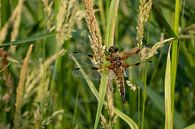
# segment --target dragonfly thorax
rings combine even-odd
[[[120,67],[122,64],[122,62],[120,61],[115,61],[114,63],[115,67]]]

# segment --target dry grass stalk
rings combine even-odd
[[[71,37],[71,33],[75,24],[81,21],[81,20],[84,16],[84,12],[81,10],[77,0],[70,0],[68,1],[64,0],[60,0],[60,5],[56,19],[56,31],[59,33],[56,35],[57,43],[57,49],[60,49],[63,44],[65,40],[69,39]]]
[[[16,38],[17,37],[20,23],[21,15],[22,8],[24,0],[19,0],[17,5],[8,21],[7,21],[3,27],[0,32],[0,44],[2,44],[6,37],[8,30],[8,29],[11,25],[13,26],[13,30],[11,34],[11,41],[14,41]]]
[[[132,91],[136,91],[137,87],[135,84],[133,84],[130,80],[126,80],[127,87],[128,85]]]
[[[113,93],[112,80],[109,80],[107,84],[107,88],[106,93],[107,91],[106,95],[107,105],[108,111],[109,119],[112,119],[114,116],[114,104]]]
[[[111,128],[110,128],[108,123],[104,115],[101,114],[100,119],[102,120],[100,121],[104,129],[113,129]]]
[[[51,121],[59,115],[63,113],[63,110],[59,110],[54,112],[51,116],[48,114],[47,113],[49,109],[49,102],[51,95],[49,88],[49,84],[50,79],[51,71],[49,68],[50,64],[56,60],[57,58],[58,57],[63,55],[65,51],[62,49],[57,53],[53,55],[42,64],[41,65],[39,71],[36,70],[36,71],[33,77],[31,76],[32,80],[33,78],[39,78],[35,80],[39,82],[36,83],[36,82],[29,84],[28,94],[30,92],[32,92],[33,87],[35,87],[36,86],[31,84],[37,84],[36,90],[35,92],[37,93],[36,100],[36,109],[34,113],[34,127],[37,129],[44,129],[45,127],[46,126],[51,123]],[[39,74],[39,76],[37,77],[36,76],[38,72]],[[30,97],[31,96],[26,96],[26,98]]]
[[[25,85],[26,76],[27,74],[29,61],[33,46],[34,45],[30,45],[29,49],[25,58],[23,62],[23,65],[20,72],[20,79],[17,87],[16,96],[15,112],[14,123],[14,125],[16,129],[19,129],[20,128],[21,116],[21,110],[23,102],[23,99],[25,87],[24,83]]]
[[[51,71],[47,70],[48,71],[44,70],[48,68],[44,68],[42,65],[40,72],[41,76],[42,74],[40,81],[37,86],[37,91],[36,102],[40,103],[41,105],[45,105],[47,103],[46,99],[48,99],[50,93],[49,92],[49,76],[50,72]]]
[[[65,39],[64,34],[66,33],[65,31],[67,28],[65,24],[63,23],[66,21],[65,18],[66,15],[65,15],[67,12],[67,8],[68,4],[67,1],[61,0],[60,1],[60,5],[56,19],[56,31],[59,33],[56,35],[57,43],[57,47],[60,48],[63,43]]]
[[[7,57],[8,57],[8,53],[1,48],[0,49],[0,69],[1,73],[3,70],[1,69],[4,69],[8,64],[9,63]]]
[[[104,115],[103,116],[101,113],[100,118],[101,122],[100,120],[102,126],[103,126],[104,129],[112,129],[113,128],[113,124],[116,122],[117,118],[116,114],[112,119],[112,120],[107,121]]]
[[[18,7],[18,12],[15,19],[13,23],[13,30],[11,34],[11,41],[17,40],[16,39],[17,35],[18,37],[18,32],[20,24],[21,16],[22,8],[24,0],[19,0],[18,2],[17,9]]]
[[[140,0],[139,11],[138,19],[137,34],[136,41],[137,39],[137,46],[142,47],[143,43],[143,40],[142,42],[144,35],[144,25],[147,21],[149,17],[150,12],[152,5],[152,0]]]
[[[59,110],[58,110],[52,113],[52,115],[48,117],[44,120],[43,119],[42,124],[43,126],[44,124],[43,129],[45,129],[45,126],[51,123],[51,121],[60,115],[61,115],[65,112],[64,111],[63,109]]]
[[[52,63],[60,56],[64,55],[65,51],[63,48],[62,50],[61,50],[50,57],[46,60],[44,62],[40,67],[41,68],[35,68],[28,77],[26,81],[26,84],[25,85],[29,87],[26,87],[25,92],[24,98],[27,99],[34,93],[38,90],[35,86],[36,86],[36,84],[40,83],[41,79],[42,78],[44,73],[48,71],[48,69],[51,64]],[[41,71],[43,72],[40,72]]]
[[[44,11],[46,16],[45,20],[46,22],[47,30],[49,30],[51,32],[53,28],[53,14],[52,13],[53,9],[52,11],[53,1],[49,2],[48,0],[42,0],[44,7]]]
[[[9,55],[6,51],[1,48],[0,49],[0,74],[2,71],[2,76],[5,81],[6,87],[7,87],[6,92],[3,96],[2,99],[3,102],[6,103],[10,102],[12,98],[13,92],[13,81],[12,76],[7,68],[8,67],[10,63],[8,59]],[[7,111],[10,109],[4,109]]]
[[[49,89],[49,73],[47,70],[46,74],[44,71],[44,67],[42,71],[40,71],[43,76],[41,76],[41,80],[37,86],[37,96],[35,100],[36,108],[34,112],[34,127],[37,129],[44,129],[44,128],[47,124],[48,123],[44,122],[46,118],[48,115],[49,114],[44,114],[47,112],[48,108],[48,102],[50,94]],[[42,73],[43,71],[44,73]]]
[[[94,62],[98,64],[102,64],[103,60],[104,52],[102,44],[102,38],[100,33],[100,29],[99,28],[98,23],[95,16],[95,12],[93,8],[93,0],[83,0],[85,5],[86,11],[86,16],[85,16],[88,27],[90,34],[89,39],[90,37],[91,47],[93,51],[94,57]]]
[[[147,60],[154,56],[154,55],[158,54],[158,51],[157,50],[163,47],[165,43],[167,43],[175,39],[173,38],[170,38],[163,40],[154,44],[152,47],[152,48],[145,47],[141,49],[140,53],[141,55],[141,60]]]

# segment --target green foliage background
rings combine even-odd
[[[61,48],[67,50],[63,56],[59,56],[49,67],[42,76],[40,81],[35,85],[34,90],[30,90],[28,100],[24,96],[24,101],[21,110],[21,117],[18,121],[21,129],[39,128],[56,129],[90,129],[94,126],[98,102],[84,79],[73,77],[71,73],[76,66],[74,61],[67,56],[72,51],[80,51],[84,53],[91,53],[88,28],[84,18],[77,21],[71,30],[70,37],[65,40]],[[34,45],[32,53],[29,62],[28,71],[26,77],[30,77],[31,73],[35,72],[34,80],[42,71],[41,66],[44,61],[59,51],[57,44],[56,35],[58,32],[54,31],[48,32],[47,23],[49,19],[45,13],[44,8],[43,1],[39,0],[25,0],[22,9],[20,25],[17,38],[11,42],[11,34],[13,27],[9,28],[5,40],[1,43],[0,47],[6,51],[10,57],[18,61],[18,64],[11,62],[7,68],[0,73],[0,129],[18,128],[14,124],[16,120],[14,118],[16,113],[15,108],[16,98],[17,94],[16,90],[20,79],[20,72],[23,61],[30,44]],[[175,120],[174,129],[180,129],[195,123],[195,43],[195,5],[194,0],[180,0],[181,5],[181,10],[179,20],[179,34],[185,36],[185,38],[179,38],[179,54],[176,77],[175,89],[174,98],[175,96],[174,109]],[[163,48],[160,49],[158,54],[151,58],[152,63],[143,66],[146,71],[146,76],[147,94],[144,113],[144,129],[161,129],[165,128],[165,117],[164,86],[166,66],[169,44],[165,44]],[[174,37],[175,35],[173,27],[175,8],[175,0],[153,0],[153,5],[149,20],[145,26],[145,33],[143,42],[145,46],[151,47],[160,40],[161,33],[164,33],[165,38]],[[139,7],[139,0],[121,0],[119,5],[118,12],[117,23],[115,33],[114,43],[120,50],[129,49],[136,46],[136,38],[137,30],[136,30]],[[140,68],[129,68],[130,78],[141,89],[134,92],[128,87],[126,88],[127,100],[127,104],[121,102],[118,86],[114,85],[114,99],[115,107],[124,113],[136,123],[141,129],[141,113],[143,106],[142,90],[144,86],[144,81],[143,71],[140,71]],[[94,7],[96,16],[99,24],[103,39],[105,38],[107,14],[110,6],[111,0],[102,1],[105,10],[102,12],[99,8],[102,3],[98,0],[94,0]],[[3,28],[12,14],[19,0],[1,0],[0,17],[0,27]],[[51,25],[55,26],[57,21],[55,20],[60,6],[60,0],[55,0],[51,10],[53,19]],[[128,124],[118,117],[113,127],[115,129],[129,128]],[[9,74],[12,81],[10,86],[5,78],[6,74]],[[83,1],[78,1],[78,5],[79,9],[84,11]],[[9,49],[11,44],[15,45],[16,49],[14,53]],[[98,90],[99,82],[93,81],[94,84]],[[102,113],[106,114],[107,110],[103,108]],[[138,60],[130,59],[129,62],[135,62]],[[103,12],[104,18],[100,16]],[[100,123],[98,128],[102,128]],[[3,62],[2,57],[0,63]],[[39,96],[41,93],[43,96]]]

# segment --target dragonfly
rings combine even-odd
[[[91,79],[96,80],[100,80],[101,78],[101,72],[103,67],[105,71],[106,70],[110,70],[108,71],[112,74],[106,78],[103,79],[115,79],[117,84],[119,88],[121,98],[124,103],[125,101],[125,81],[124,74],[127,69],[128,68],[132,66],[136,66],[140,65],[140,62],[133,64],[129,64],[125,62],[129,57],[137,54],[140,52],[140,48],[138,47],[136,47],[130,50],[131,51],[124,50],[126,51],[119,52],[118,48],[114,47],[116,46],[112,46],[108,48],[105,53],[106,57],[106,59],[109,63],[109,65],[107,66],[96,66],[88,68],[89,67],[80,68],[76,68],[72,71],[72,75],[78,77],[82,77],[86,78],[87,77],[82,76],[81,68],[82,69],[86,72],[87,76],[88,74],[87,78]],[[88,64],[89,61],[84,60],[82,56],[79,53],[75,52],[74,54],[81,56],[79,60],[85,64]],[[88,55],[89,58],[92,58],[92,55]],[[93,64],[92,61],[91,63]]]

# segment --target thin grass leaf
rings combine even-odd
[[[16,41],[4,43],[0,45],[0,48],[5,47],[12,45],[18,45],[31,43],[31,42],[44,39],[55,36],[56,34],[56,32],[51,32],[53,33],[42,34],[34,36],[32,36],[28,38]]]
[[[100,12],[100,16],[102,24],[102,28],[105,33],[106,25],[105,12],[104,6],[103,5],[103,1],[101,0],[99,0],[98,4]]]
[[[171,66],[171,88],[172,88],[171,90],[172,94],[171,92],[172,98],[172,105],[171,107],[173,112],[172,113],[173,121],[174,119],[174,105],[175,95],[175,91],[176,77],[177,69],[179,54],[179,41],[178,39],[174,41],[173,42],[172,48],[171,63],[172,61]],[[180,11],[180,0],[176,0],[175,7],[175,11],[174,26],[173,25],[174,31],[175,33],[178,38],[179,32],[179,27]]]
[[[116,23],[118,11],[119,0],[112,0],[111,3],[109,10],[107,25],[106,30],[105,44],[106,46],[110,46],[113,45],[114,41],[114,36]]]
[[[195,129],[195,123],[192,124],[184,128],[185,129]]]
[[[106,92],[107,87],[106,89],[108,81],[103,78],[107,78],[108,74],[108,71],[105,71],[101,73],[102,77],[99,90],[99,95],[98,108],[97,109],[95,122],[94,129],[97,129],[101,113],[104,102],[104,101],[105,96]]]
[[[21,128],[20,127],[20,125],[22,121],[21,112],[23,111],[21,110],[23,105],[24,99],[24,97],[25,83],[26,79],[28,70],[29,61],[30,57],[33,47],[32,43],[29,48],[25,58],[23,62],[23,65],[20,72],[20,77],[16,92],[17,93],[16,96],[15,111],[16,109],[14,116],[15,114],[14,119],[14,127],[17,129]]]
[[[166,70],[165,77],[165,83],[164,81],[165,85],[164,87],[165,89],[165,129],[172,129],[173,127],[172,109],[172,104],[171,106],[172,102],[171,89],[171,65],[170,54],[171,44],[169,47],[167,58]]]
[[[136,123],[129,117],[123,113],[119,110],[115,108],[114,111],[117,115],[127,123],[131,129],[138,129],[138,127]]]

